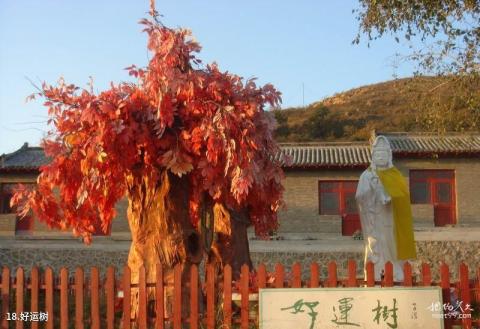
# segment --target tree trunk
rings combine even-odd
[[[251,271],[253,267],[250,255],[249,246],[247,231],[248,226],[250,225],[250,221],[246,210],[240,212],[232,212],[232,232],[235,232],[232,235],[232,248],[230,257],[231,259],[230,263],[232,267],[235,280],[239,278],[240,274],[241,267],[245,264],[249,266]]]
[[[202,261],[205,243],[191,223],[189,213],[189,184],[187,176],[180,178],[164,170],[158,177],[139,176],[132,175],[127,178],[129,205],[127,215],[132,236],[132,242],[128,258],[128,264],[131,270],[131,283],[136,284],[139,280],[139,270],[141,266],[145,267],[147,282],[156,282],[156,265],[159,263],[163,265],[164,280],[168,286],[166,290],[166,308],[171,313],[171,299],[173,295],[173,269],[176,264],[182,264],[182,287],[190,280],[190,269],[192,264],[198,264]],[[223,205],[207,202],[203,205],[206,210],[205,217],[210,217],[213,221],[211,229],[215,232],[216,236],[208,253],[208,261],[217,263],[217,277],[221,280],[223,272],[223,266],[229,263],[232,267],[234,280],[239,279],[241,266],[246,264],[252,267],[249,251],[247,232],[249,221],[247,211],[228,211]],[[138,308],[138,289],[132,289],[131,300],[132,309],[131,318],[137,318]],[[147,288],[150,315],[154,317],[153,304],[155,297],[154,288]],[[182,306],[182,313],[188,312],[189,304],[189,297],[187,289],[183,289]]]
[[[252,262],[250,256],[247,230],[249,223],[248,211],[245,208],[240,211],[232,211],[228,212],[225,208],[215,204],[214,211],[216,240],[214,240],[208,257],[210,262],[215,262],[220,266],[219,271],[221,275],[223,266],[229,264],[232,268],[233,279],[238,281],[242,265],[247,264],[252,270]]]
[[[173,282],[173,267],[177,264],[183,264],[182,282],[188,281],[191,263],[197,264],[201,261],[203,254],[198,234],[192,226],[189,216],[189,186],[187,177],[179,178],[165,170],[157,177],[138,177],[131,175],[127,180],[129,205],[127,215],[132,236],[132,242],[128,258],[128,264],[132,272],[132,283],[138,283],[140,266],[145,266],[147,282],[156,282],[156,265],[159,263],[163,265],[165,281],[171,285],[166,291],[166,300],[168,305],[173,292],[172,288]],[[136,318],[138,309],[138,291],[132,289],[132,317]],[[154,297],[154,289],[148,289],[148,300],[152,301]]]
[[[246,263],[252,270],[252,264],[250,256],[247,232],[247,228],[249,224],[248,212],[246,210],[238,211],[228,211],[223,205],[217,204],[213,206],[207,202],[208,213],[205,217],[213,218],[213,226],[209,229],[202,225],[202,240],[208,255],[207,261],[215,266],[215,271],[218,282],[223,282],[223,267],[228,264],[232,267],[232,279],[236,281],[240,279],[241,267]],[[215,297],[217,305],[223,303],[223,289],[220,285]],[[238,311],[234,303],[232,307]]]

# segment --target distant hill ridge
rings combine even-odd
[[[413,77],[388,81],[356,88],[339,93],[303,108],[289,108],[273,111],[278,123],[276,138],[278,142],[287,142],[343,140],[364,140],[368,139],[372,130],[388,132],[399,131],[417,131],[428,130],[421,118],[422,114],[417,104],[436,104],[449,101],[455,92],[443,77]]]

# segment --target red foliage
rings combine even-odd
[[[265,105],[276,106],[281,101],[280,93],[270,84],[258,88],[253,80],[244,81],[241,77],[219,70],[215,63],[201,68],[201,61],[194,56],[201,48],[190,36],[190,31],[170,29],[153,20],[141,20],[148,35],[148,49],[154,54],[147,67],[141,69],[134,66],[127,68],[130,74],[138,79],[137,83],[119,83],[98,94],[67,84],[61,80],[55,87],[44,83],[39,95],[45,97],[52,130],[43,143],[44,151],[53,160],[41,169],[38,184],[33,190],[19,189],[12,201],[23,215],[31,210],[43,221],[52,227],[73,229],[74,234],[88,242],[94,229],[92,225],[99,217],[105,230],[115,215],[114,205],[126,192],[126,176],[132,174],[160,178],[159,173],[166,168],[176,175],[188,175],[191,182],[190,201],[191,218],[194,224],[198,222],[201,196],[207,190],[212,198],[232,209],[247,207],[258,235],[265,235],[277,226],[276,212],[282,204],[281,167],[273,158],[279,150],[273,139],[274,118],[265,110]]]

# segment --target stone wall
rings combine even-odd
[[[127,259],[129,243],[119,242],[121,247],[116,249],[109,247],[102,248],[98,243],[96,248],[37,248],[1,247],[0,252],[0,266],[8,266],[13,270],[19,266],[25,267],[27,273],[34,264],[41,267],[51,266],[57,274],[61,266],[66,266],[72,274],[76,267],[83,267],[88,274],[91,266],[99,266],[102,276],[107,266],[112,265],[121,273]],[[471,278],[475,275],[475,271],[480,265],[480,241],[417,241],[418,260],[413,263],[413,272],[416,276],[417,281],[421,280],[420,271],[422,261],[432,266],[432,280],[439,280],[439,266],[443,260],[450,266],[450,274],[452,279],[457,279],[459,263],[464,262],[469,266]],[[328,263],[333,260],[337,261],[338,274],[340,278],[346,276],[347,260],[352,259],[356,260],[358,265],[357,272],[358,277],[363,277],[363,252],[277,252],[273,251],[259,252],[254,251],[251,253],[253,262],[256,267],[260,263],[266,264],[268,272],[273,272],[276,263],[280,263],[286,266],[287,278],[291,266],[296,262],[301,262],[304,278],[307,278],[310,264],[315,261],[321,266],[321,273],[322,279],[326,277]]]
[[[99,267],[102,276],[108,266],[114,266],[117,272],[122,270],[128,256],[128,250],[116,251],[92,250],[44,249],[24,249],[17,248],[13,249],[0,249],[0,266],[8,266],[12,271],[16,268],[21,266],[25,268],[26,272],[29,272],[31,267],[35,265],[43,269],[49,266],[58,274],[61,268],[66,266],[69,270],[71,276],[77,267],[82,267],[87,274],[90,273],[90,268],[94,266]]]
[[[421,269],[422,263],[428,263],[431,267],[432,279],[436,281],[440,279],[439,275],[440,271],[440,265],[444,262],[449,265],[450,271],[450,276],[453,280],[458,278],[458,271],[459,265],[463,262],[469,266],[469,274],[472,279],[476,275],[476,271],[480,266],[480,241],[472,241],[468,242],[458,241],[416,241],[418,259],[412,262],[412,269],[417,281],[421,281]],[[267,270],[273,272],[276,263],[281,263],[289,269],[296,262],[301,262],[303,277],[308,279],[310,263],[317,262],[321,267],[321,277],[324,278],[328,275],[327,268],[330,261],[335,260],[337,264],[337,271],[339,278],[347,277],[347,264],[349,259],[354,259],[357,263],[357,277],[363,277],[363,272],[364,256],[362,252],[321,252],[323,253],[311,252],[300,253],[292,252],[256,252],[252,254],[252,260],[255,265],[263,262],[267,266]]]

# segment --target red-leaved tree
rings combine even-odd
[[[155,281],[156,263],[164,264],[168,278],[174,265],[181,263],[187,271],[192,263],[200,263],[206,249],[212,259],[232,265],[236,274],[243,263],[250,264],[246,227],[253,224],[257,235],[264,236],[277,228],[277,211],[282,204],[282,169],[275,159],[279,149],[272,136],[275,121],[265,109],[266,105],[277,106],[281,100],[280,93],[269,84],[259,88],[254,82],[220,70],[215,64],[203,66],[196,56],[200,49],[187,30],[166,28],[157,19],[156,12],[152,8],[152,18],[141,21],[148,35],[148,47],[153,56],[145,68],[128,67],[129,74],[137,78],[137,83],[119,83],[98,94],[60,81],[55,87],[44,83],[37,96],[44,97],[52,129],[42,144],[51,162],[41,168],[38,183],[34,189],[20,188],[11,200],[22,216],[32,211],[38,219],[57,229],[72,229],[75,235],[90,243],[95,223],[100,221],[103,229],[107,230],[115,216],[115,203],[125,195],[129,202],[127,216],[132,235],[132,243],[128,260],[133,280],[137,280],[138,268],[144,265],[148,281]],[[217,239],[205,237],[205,227],[216,232]]]

